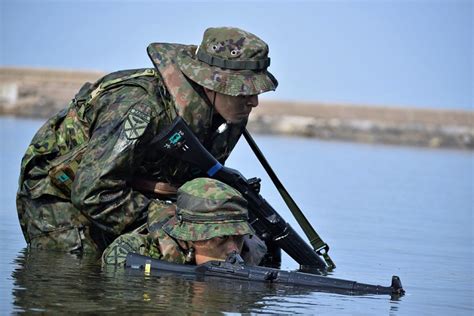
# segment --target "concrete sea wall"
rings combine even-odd
[[[391,144],[443,148],[474,149],[474,111],[426,109],[335,104],[289,102],[260,100],[261,105],[252,111],[248,127],[252,132],[261,133],[304,136],[330,140],[339,140],[372,143]],[[0,115],[11,115],[27,117],[46,118],[52,115],[65,106],[85,81],[93,82],[105,73],[96,72],[19,68],[0,68]]]

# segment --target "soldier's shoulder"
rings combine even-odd
[[[132,69],[120,70],[113,72],[110,73],[101,78],[101,82],[104,84],[112,82],[120,82],[131,79],[141,77],[152,77],[156,76],[156,70],[153,68],[140,68],[136,69]]]
[[[156,70],[153,68],[143,68],[139,69],[122,70],[110,73],[100,79],[94,85],[94,87],[90,93],[90,97],[89,100],[94,100],[99,97],[107,103],[117,99],[123,102],[127,99],[136,100],[146,98],[150,98],[153,102],[156,97],[156,90],[159,85],[159,77]]]
[[[132,106],[137,110],[154,117],[159,115],[164,112],[163,102],[166,100],[161,96],[165,94],[159,92],[164,90],[160,75],[155,68],[141,68],[137,69],[122,70],[110,73],[102,78],[94,84],[88,89],[86,99],[90,109],[95,109],[88,112],[92,115],[99,112],[108,119],[113,120],[121,117],[125,119],[125,113],[129,112]],[[112,113],[106,113],[100,110],[101,108],[114,106],[114,111],[106,111]]]
[[[139,69],[135,69],[121,70],[114,72],[108,74],[101,78],[98,85],[99,89],[104,90],[109,89],[118,85],[127,85],[133,84],[141,86],[146,89],[150,89],[154,86],[153,82],[158,78],[157,71],[153,68],[141,68]],[[148,87],[145,82],[149,82],[152,84]]]

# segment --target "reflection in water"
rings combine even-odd
[[[247,313],[251,312],[282,313],[308,312],[318,305],[311,289],[272,285],[263,283],[208,278],[204,280],[191,276],[183,277],[174,275],[154,276],[145,276],[138,272],[121,269],[102,269],[97,258],[67,255],[60,253],[40,251],[29,251],[25,249],[20,253],[15,261],[16,267],[12,274],[14,281],[13,295],[14,311],[64,312],[112,312],[143,313],[150,312],[177,313],[232,312]]]
[[[107,310],[107,308],[96,301],[101,295],[100,289],[103,282],[100,277],[100,268],[95,258],[87,257],[82,258],[51,252],[29,252],[25,249],[19,255],[14,263],[16,266],[12,274],[14,283],[13,292],[13,300],[16,311],[60,311],[64,312],[81,308],[85,311],[98,310],[96,311]]]

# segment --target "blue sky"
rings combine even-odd
[[[4,66],[31,66],[35,67],[110,71],[152,66],[146,54],[146,46],[152,42],[173,42],[198,45],[205,29],[210,26],[237,26],[257,34],[269,44],[272,63],[270,69],[280,82],[278,90],[261,96],[266,99],[315,101],[400,106],[473,109],[473,2],[452,0],[424,1],[241,1],[198,2],[194,1],[120,1],[100,0],[96,1],[0,0],[1,39],[0,64]]]

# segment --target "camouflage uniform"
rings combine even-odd
[[[107,247],[102,256],[103,263],[107,265],[119,265],[124,264],[127,253],[132,252],[177,263],[194,263],[193,258],[189,256],[189,249],[187,241],[199,241],[211,239],[216,237],[253,235],[254,231],[247,222],[248,218],[247,202],[237,190],[217,180],[206,178],[197,178],[183,184],[177,192],[177,203],[167,207],[165,203],[160,212],[150,214],[148,235],[134,232],[119,236],[112,244]],[[259,253],[261,259],[266,252],[266,248],[262,248]]]
[[[268,46],[253,34],[234,28],[213,28],[206,30],[201,46],[160,43],[149,44],[147,51],[156,68],[119,71],[105,76],[93,84],[86,83],[67,107],[45,123],[34,137],[22,161],[17,198],[18,215],[24,236],[30,247],[76,251],[95,251],[105,248],[116,236],[131,231],[146,221],[148,213],[161,210],[160,202],[148,193],[133,186],[137,179],[166,182],[178,186],[200,175],[200,171],[185,163],[164,155],[151,145],[151,140],[178,115],[184,118],[200,141],[221,163],[225,161],[241,135],[246,123],[230,124],[224,132],[217,132],[217,127],[224,123],[222,117],[216,114],[202,87],[230,95],[252,95],[275,89],[278,83],[266,69],[269,65]]]

